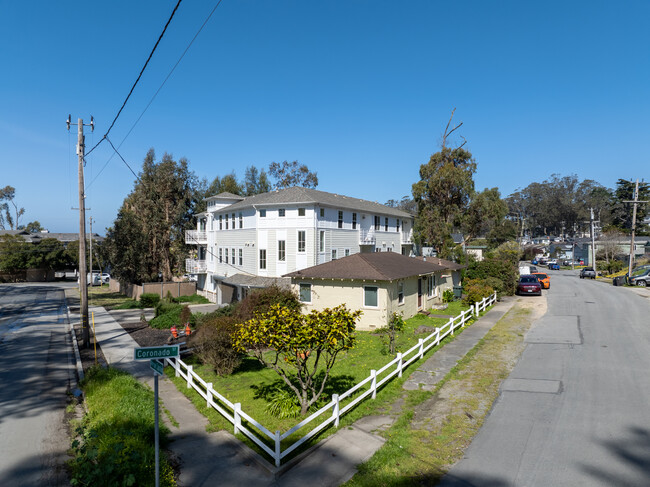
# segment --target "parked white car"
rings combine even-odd
[[[109,283],[111,278],[110,274],[106,273],[102,273],[101,275],[101,279],[102,283],[107,284]]]

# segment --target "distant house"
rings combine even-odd
[[[356,328],[363,330],[371,330],[386,326],[394,312],[401,313],[404,318],[410,318],[420,311],[442,302],[442,293],[460,282],[459,270],[462,266],[445,260],[429,257],[409,257],[397,253],[380,252],[376,253],[359,253],[325,263],[286,274],[291,280],[292,289],[298,294],[306,312],[328,308],[344,304],[350,309],[364,311]]]

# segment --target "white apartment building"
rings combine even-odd
[[[279,284],[289,279],[281,279],[285,274],[360,252],[396,252],[410,256],[413,251],[413,214],[373,202],[301,187],[294,187],[247,197],[224,193],[206,198],[208,211],[199,215],[196,230],[186,231],[186,243],[197,246],[196,258],[186,260],[186,272],[197,275],[197,290],[213,302],[227,303],[244,298],[248,289],[265,287],[275,282]]]

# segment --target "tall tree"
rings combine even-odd
[[[23,207],[19,208],[14,200],[15,196],[15,188],[8,185],[1,189],[0,190],[0,227],[5,230],[7,225],[12,230],[18,228],[20,219],[25,211]],[[13,208],[13,213],[15,216],[15,220],[10,207],[10,203]]]
[[[271,191],[271,184],[264,169],[260,170],[254,166],[248,166],[246,170],[244,181],[244,189],[246,197],[267,192]]]
[[[309,188],[314,188],[318,186],[318,178],[316,172],[311,172],[305,164],[300,164],[296,161],[291,162],[283,161],[282,163],[272,162],[269,166],[269,175],[275,179],[274,189],[282,189],[297,186],[301,186]]]
[[[34,222],[30,222],[24,226],[22,226],[18,229],[23,229],[28,232],[33,233],[37,233],[43,231],[43,228],[39,221],[32,221]]]
[[[474,188],[473,176],[477,167],[471,153],[460,147],[453,149],[444,146],[441,151],[432,155],[428,163],[420,166],[420,181],[414,184],[412,189],[414,198],[418,206],[418,213],[415,226],[417,240],[422,243],[427,243],[435,248],[440,255],[446,255],[452,245],[451,236],[453,229],[461,223],[463,214],[467,211]]]
[[[145,158],[141,172],[133,190],[125,199],[112,228],[108,229],[107,238],[105,242],[115,277],[138,283],[150,280],[157,280],[160,273],[164,280],[170,280],[174,274],[180,272],[182,263],[186,250],[184,240],[184,231],[192,226],[194,196],[197,183],[195,175],[189,170],[187,159],[181,158],[178,162],[174,161],[171,155],[165,153],[161,161],[156,162],[154,150],[150,149]]]
[[[481,192],[473,193],[467,212],[464,216],[462,228],[464,235],[466,241],[477,236],[487,236],[491,231],[499,226],[503,221],[508,212],[508,206],[501,198],[499,190],[495,187],[490,189],[486,188]]]
[[[634,194],[636,182],[622,179],[618,179],[612,202],[613,225],[621,231],[630,232],[632,227],[633,210],[631,201],[634,199]],[[636,235],[643,235],[648,233],[648,226],[643,224],[644,219],[650,210],[648,207],[649,203],[637,205],[636,220]],[[638,200],[645,201],[650,201],[650,183],[640,182],[639,187]]]

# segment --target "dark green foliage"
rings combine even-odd
[[[272,286],[251,292],[239,305],[236,309],[235,314],[241,321],[246,321],[254,317],[256,313],[266,313],[273,305],[278,304],[284,308],[296,310],[302,306],[296,295],[289,289],[281,288],[277,286]]]
[[[142,308],[153,308],[157,306],[160,301],[160,295],[153,293],[145,293],[140,296],[140,304]]]
[[[494,289],[489,285],[487,284],[487,280],[483,279],[467,279],[464,284],[463,289],[464,293],[463,304],[470,305],[481,301],[485,298],[490,296],[494,293]]]
[[[490,277],[498,279],[503,283],[502,293],[506,295],[514,295],[518,278],[518,271],[517,267],[507,260],[499,260],[491,258],[480,261],[472,262],[466,270],[465,275],[465,279],[480,279],[484,280]],[[464,290],[466,291],[464,283]]]
[[[165,301],[161,301],[156,307],[155,317],[148,324],[153,328],[162,329],[169,328],[173,325],[180,325],[186,323],[181,321],[181,314],[183,307],[181,304],[173,303],[169,303]],[[190,314],[189,321],[190,325],[194,328],[196,320],[194,316]]]
[[[231,316],[216,316],[212,314],[208,317],[207,315],[202,318],[200,325],[190,341],[191,347],[195,348],[197,355],[202,362],[211,366],[216,373],[221,376],[230,374],[240,365],[243,356],[233,348],[232,335],[235,329],[235,324],[237,320]]]
[[[109,260],[112,265],[114,277],[127,282],[136,283],[158,281],[161,273],[163,281],[170,281],[175,273],[179,272],[187,252],[184,236],[185,230],[193,226],[194,195],[197,185],[197,178],[189,169],[187,160],[182,158],[177,162],[168,154],[164,154],[161,161],[155,162],[155,152],[151,148],[146,156],[138,179],[133,190],[125,199],[112,228],[108,229],[105,243]]]
[[[191,312],[189,306],[186,305],[182,307],[180,315],[180,323],[181,325],[190,322],[192,313]]]
[[[483,280],[484,284],[490,286],[493,290],[497,292],[497,297],[499,300],[504,293],[505,287],[504,283],[501,279],[494,277],[490,276]]]

